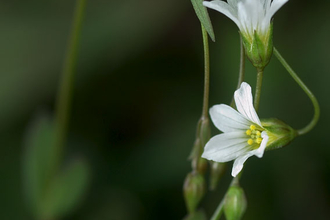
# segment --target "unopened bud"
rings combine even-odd
[[[211,165],[210,182],[210,190],[215,190],[217,186],[219,181],[222,177],[224,175],[226,168],[226,164],[224,163],[213,162],[212,160]]]
[[[248,58],[255,67],[262,70],[267,66],[269,62],[273,52],[273,22],[271,22],[268,32],[266,34],[262,34],[255,31],[252,37],[241,32],[242,41],[245,49],[246,54]]]
[[[288,125],[281,121],[277,119],[273,118],[269,119],[262,119],[261,122],[262,125],[266,130],[269,139],[267,143],[266,150],[270,150],[279,148],[287,145],[288,144],[298,135],[296,130],[295,130]]]
[[[244,214],[246,210],[247,206],[247,203],[246,198],[244,192],[242,188],[238,186],[231,186],[227,193],[225,198],[224,209],[224,213],[226,217],[227,220],[240,220]]]
[[[196,209],[198,205],[203,197],[205,193],[205,181],[203,176],[197,172],[192,172],[187,175],[185,180],[183,189],[186,206],[189,213],[193,213]]]

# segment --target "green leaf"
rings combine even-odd
[[[55,157],[54,157],[56,149],[54,144],[55,140],[55,130],[53,120],[48,115],[42,114],[36,118],[28,128],[24,144],[25,144],[26,150],[23,159],[23,179],[28,206],[36,219],[54,219],[63,216],[74,208],[80,201],[87,187],[89,178],[89,170],[85,161],[81,160],[76,160],[70,163],[68,167],[59,173],[54,173],[55,169]]]
[[[210,20],[209,15],[206,8],[203,5],[203,0],[191,0],[192,4],[196,14],[199,19],[201,23],[202,24],[212,40],[213,41],[215,41],[215,37],[211,21]]]
[[[42,205],[42,215],[43,219],[49,219],[58,218],[66,214],[77,206],[82,199],[84,195],[88,185],[89,179],[89,169],[86,162],[83,160],[77,160],[73,162],[51,182],[45,195],[44,201]]]
[[[39,205],[42,200],[46,184],[50,177],[50,172],[53,168],[54,164],[53,156],[54,148],[54,125],[50,117],[44,114],[40,114],[32,123],[28,128],[24,142],[25,148],[25,153],[23,156],[23,179],[27,201],[29,205],[32,212],[36,215],[38,215],[39,209]]]

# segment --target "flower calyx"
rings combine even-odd
[[[266,130],[269,139],[265,150],[271,150],[283,147],[289,144],[294,138],[298,136],[298,135],[297,131],[282,121],[278,119],[274,118],[269,118],[271,119],[261,119],[261,123],[262,125]]]
[[[250,61],[253,65],[255,67],[259,70],[263,70],[268,64],[270,60],[273,53],[273,22],[271,22],[271,23],[268,30],[265,34],[259,34],[256,30],[251,37],[249,34],[245,34],[244,32],[240,32],[246,55]]]

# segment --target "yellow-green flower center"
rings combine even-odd
[[[258,129],[255,125],[250,125],[250,129],[246,130],[246,135],[248,135],[250,137],[247,142],[249,145],[253,145],[255,142],[258,146],[260,145],[262,141],[261,134],[262,131]]]

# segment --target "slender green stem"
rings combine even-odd
[[[220,219],[223,212],[223,208],[225,200],[225,195],[224,197],[220,203],[219,204],[216,210],[210,220],[218,220]]]
[[[55,147],[56,151],[54,156],[55,160],[55,169],[57,169],[60,163],[66,137],[67,130],[70,111],[71,105],[72,94],[74,82],[75,71],[76,69],[77,53],[80,33],[86,4],[86,0],[77,0],[75,8],[72,30],[69,42],[67,49],[66,56],[62,72],[61,80],[57,96],[56,111],[56,134]]]
[[[245,74],[245,51],[242,39],[240,36],[240,63],[239,74],[237,88],[235,89],[239,89],[241,84],[244,80]],[[233,107],[235,106],[234,98],[233,96],[230,106]]]
[[[226,193],[222,200],[219,204],[216,210],[210,220],[219,220],[223,212],[224,202],[225,204],[226,195],[230,187],[235,185],[239,185],[239,180],[242,172],[239,172],[241,173],[237,175],[237,176],[233,178],[231,184],[230,184]]]
[[[274,54],[289,73],[292,77],[307,95],[310,99],[313,105],[314,109],[314,115],[312,119],[309,124],[304,127],[304,128],[297,130],[298,134],[301,135],[305,134],[312,130],[317,123],[320,115],[320,109],[319,104],[316,98],[313,94],[298,76],[288,64],[275,47],[274,48]]]
[[[207,118],[208,118],[209,97],[209,93],[210,75],[210,71],[209,54],[209,50],[208,35],[203,25],[201,25],[202,27],[203,44],[204,48],[204,94],[203,99],[202,118],[206,119]]]
[[[261,93],[262,82],[263,76],[263,71],[262,69],[258,69],[257,75],[257,79],[255,95],[254,100],[254,107],[256,111],[258,111],[260,99]]]

